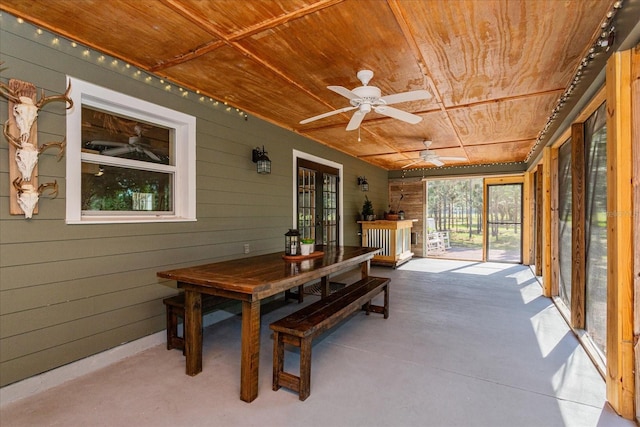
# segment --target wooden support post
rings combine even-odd
[[[552,160],[551,154],[552,150],[550,146],[543,149],[543,163],[542,186],[543,197],[542,210],[542,266],[543,288],[543,295],[547,297],[552,297],[552,280],[551,243],[551,230],[552,208],[551,204],[552,182],[551,176]]]
[[[543,182],[544,166],[540,164],[537,166],[535,174],[536,187],[535,194],[535,272],[536,276],[542,276],[543,268],[542,269],[543,263],[543,218],[544,214],[543,201]]]
[[[534,195],[535,187],[535,175],[534,171],[529,171],[524,174],[523,189],[523,209],[522,218],[523,222],[522,229],[523,265],[531,265],[535,263],[534,254],[534,250],[535,232],[534,227],[535,219],[534,215],[535,211],[535,193]]]
[[[550,175],[551,185],[550,204],[551,208],[550,227],[551,227],[550,234],[550,261],[551,273],[550,296],[559,296],[560,273],[559,258],[559,185],[558,180],[559,172],[559,146],[551,148],[551,156]]]
[[[576,329],[585,329],[585,295],[586,285],[585,274],[586,268],[585,203],[585,154],[584,123],[573,123],[571,131],[572,190],[572,264],[571,299],[571,326]]]
[[[633,235],[634,247],[633,287],[635,291],[634,300],[634,336],[635,380],[636,422],[640,422],[640,416],[637,411],[640,407],[640,343],[638,339],[640,335],[640,251],[637,246],[640,245],[640,44],[633,50],[632,61],[631,96],[632,107],[632,147],[633,181]]]
[[[632,51],[615,52],[608,60],[606,69],[607,115],[607,259],[607,338],[606,342],[607,354],[607,400],[621,416],[631,419],[635,416],[634,409],[633,301],[633,258],[634,249],[632,240],[633,230],[632,182],[633,178],[631,127],[631,77]]]

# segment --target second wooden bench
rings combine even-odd
[[[384,314],[384,319],[388,318],[389,312],[389,289],[390,279],[386,278],[369,276],[295,312],[271,324],[270,327],[273,331],[274,346],[273,365],[273,390],[277,390],[284,386],[299,393],[299,400],[305,400],[310,393],[311,350],[313,338],[328,330],[362,308],[368,313],[372,312]],[[296,376],[284,371],[284,344],[290,344],[300,348],[300,375]],[[370,300],[384,291],[384,306],[371,305]]]

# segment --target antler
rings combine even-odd
[[[22,184],[23,180],[21,177],[17,177],[16,179],[12,181],[13,186],[16,190],[18,194],[19,195],[23,193],[24,191],[22,187]]]
[[[57,197],[59,188],[58,187],[57,181],[56,179],[53,183],[49,182],[50,183],[41,184],[38,188],[38,194],[42,194],[47,188],[53,188],[52,195],[53,195],[52,199]]]
[[[71,88],[70,82],[64,94],[60,95],[54,95],[46,97],[45,96],[44,88],[42,91],[41,99],[37,101],[36,106],[39,110],[45,105],[51,102],[56,101],[64,101],[69,104],[66,108],[69,109],[73,107],[73,100],[68,96]]]
[[[21,139],[17,138],[10,134],[9,129],[9,125],[10,121],[8,120],[4,123],[3,129],[3,133],[8,142],[18,149],[22,149],[22,143]]]
[[[0,83],[0,94],[11,101],[15,103],[19,103],[21,102],[18,95],[17,95],[16,91],[12,90],[8,85],[4,83]],[[2,62],[0,62],[1,66]]]
[[[39,147],[38,152],[41,153],[52,147],[58,147],[59,151],[57,157],[58,162],[62,159],[65,149],[66,145],[66,141],[63,139],[62,141],[45,143]]]
[[[17,93],[13,90],[6,84],[0,82],[0,95],[15,103],[19,103],[21,102]],[[4,64],[4,61],[0,61],[0,66]],[[1,72],[7,68],[0,68]]]

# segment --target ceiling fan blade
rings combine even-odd
[[[119,142],[102,140],[94,140],[86,143],[86,145],[112,147],[121,147],[126,146],[129,144],[123,142]]]
[[[397,109],[393,107],[383,106],[379,106],[374,108],[375,111],[380,114],[407,122],[411,124],[415,124],[419,123],[423,118],[419,116],[402,110]]]
[[[105,150],[101,152],[102,155],[113,156],[117,156],[135,151],[135,148],[132,146],[126,145],[119,148],[114,148]]]
[[[411,166],[415,164],[419,163],[423,161],[423,159],[419,158],[421,159],[417,159],[410,163],[402,167],[403,169]]]
[[[298,123],[303,124],[304,124],[317,120],[337,114],[349,111],[358,108],[354,106],[348,106],[350,107],[346,107],[339,109],[335,110],[325,113],[309,118],[303,120]]]
[[[144,153],[150,158],[155,161],[160,162],[163,160],[150,150],[146,149],[143,149]]]
[[[436,166],[443,166],[444,164],[445,163],[441,161],[437,158],[433,158],[428,160],[428,162],[429,162]]]
[[[366,114],[358,110],[352,116],[346,128],[347,131],[349,131],[357,129],[360,125],[364,118]]]
[[[349,99],[359,99],[359,96],[350,90],[344,87],[340,86],[327,86],[328,89],[333,91],[338,94]]]
[[[426,90],[417,90],[401,93],[393,94],[381,97],[381,101],[382,99],[388,105],[403,102],[413,101],[417,100],[428,99],[431,97],[431,93]]]

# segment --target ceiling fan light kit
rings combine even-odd
[[[335,110],[302,120],[299,124],[304,124],[338,114],[353,110],[356,110],[352,116],[346,128],[347,131],[358,129],[364,119],[366,114],[370,113],[372,110],[379,114],[406,122],[412,124],[418,124],[422,119],[422,117],[387,105],[398,103],[428,99],[432,96],[428,90],[418,90],[382,96],[381,90],[377,87],[367,85],[373,76],[373,71],[369,70],[361,70],[357,73],[357,77],[363,85],[350,90],[340,86],[327,86],[328,89],[348,99],[351,106]]]

